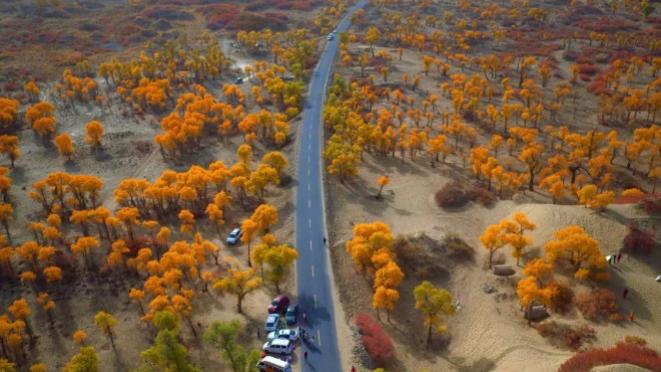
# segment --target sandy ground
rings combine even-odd
[[[331,215],[330,223],[334,230],[332,254],[339,297],[347,317],[347,327],[358,312],[371,312],[371,288],[364,278],[355,273],[352,263],[344,248],[344,242],[350,238],[353,224],[380,220],[390,225],[395,235],[425,233],[436,240],[451,232],[457,234],[477,251],[476,263],[455,265],[447,278],[441,272],[433,281],[449,289],[462,308],[449,321],[449,336],[436,337],[444,341],[429,351],[424,349],[424,331],[410,292],[400,291],[402,296],[390,323],[383,321],[395,344],[396,355],[395,370],[462,370],[469,371],[490,370],[553,371],[572,354],[568,351],[554,348],[533,329],[528,327],[519,309],[515,286],[520,274],[508,279],[498,279],[483,268],[487,252],[479,243],[479,236],[488,224],[496,223],[516,211],[523,211],[539,227],[532,233],[533,244],[521,264],[543,253],[542,246],[556,230],[571,224],[578,224],[599,241],[601,250],[606,254],[617,252],[627,228],[614,217],[612,210],[599,214],[582,207],[510,201],[499,201],[492,209],[472,204],[459,211],[444,211],[436,206],[433,195],[448,179],[443,168],[434,169],[422,164],[382,158],[374,159],[368,154],[359,176],[345,186],[334,183],[328,185]],[[661,300],[655,295],[659,286],[654,280],[655,273],[661,270],[658,256],[651,259],[625,258],[618,267],[613,267],[611,279],[605,284],[619,294],[624,286],[630,288],[629,298],[621,304],[622,311],[634,310],[638,320],[634,323],[612,324],[590,324],[597,332],[596,346],[609,346],[629,335],[637,335],[647,339],[650,345],[661,345],[661,320],[654,310],[661,308]],[[388,174],[392,182],[384,189],[385,199],[378,202],[373,196],[376,192],[376,180],[380,174]],[[563,316],[553,315],[551,319],[578,324],[586,323],[578,311],[574,310]],[[484,293],[481,288],[485,282],[497,288],[497,295]],[[509,265],[516,266],[507,247],[500,253]],[[351,343],[340,343],[343,355],[351,354]],[[407,277],[401,288],[410,289],[416,284]],[[618,212],[625,213],[632,207],[617,206]],[[576,292],[588,289],[580,286],[574,288]],[[656,267],[648,262],[657,262]]]

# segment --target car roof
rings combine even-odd
[[[273,345],[276,345],[287,346],[290,344],[290,340],[282,338],[278,338],[271,341],[272,346]]]
[[[235,228],[230,232],[233,233],[240,231],[240,227],[237,227]]]
[[[270,356],[266,356],[260,360],[263,362],[270,363],[279,367],[284,368],[289,365],[289,363],[283,360]]]
[[[268,319],[272,319],[274,320],[278,318],[279,318],[279,314],[269,314],[267,318],[268,321]]]

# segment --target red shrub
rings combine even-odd
[[[597,320],[608,319],[617,320],[618,310],[618,306],[616,296],[614,292],[605,288],[596,288],[590,292],[584,292],[577,295],[574,301],[576,305],[585,318],[592,320]]]
[[[646,212],[651,215],[661,215],[661,194],[648,194],[641,200],[639,204],[642,209]]]
[[[579,65],[579,72],[581,75],[586,74],[584,75],[589,75],[591,76],[596,74],[599,70],[597,67],[592,64],[583,64]]]
[[[654,371],[661,371],[661,358],[656,351],[637,342],[625,342],[618,342],[615,347],[608,349],[593,349],[574,355],[561,365],[559,372],[586,372],[597,366],[616,364],[631,364]]]
[[[443,208],[458,208],[463,206],[470,201],[474,201],[488,207],[494,204],[497,199],[495,195],[489,191],[483,188],[471,186],[458,181],[454,181],[448,183],[434,195],[438,205]]]
[[[633,253],[649,255],[657,245],[655,238],[655,232],[652,230],[644,230],[634,225],[629,225],[629,232],[624,239],[623,244],[624,251],[631,253]]]
[[[565,347],[573,350],[577,350],[582,346],[584,342],[591,342],[596,338],[595,334],[595,330],[591,327],[584,325],[574,328],[567,324],[558,323],[554,321],[545,321],[534,326],[534,327],[542,337],[547,338],[555,345],[561,347]]]
[[[387,363],[392,360],[394,354],[394,350],[392,342],[390,338],[383,330],[381,326],[368,315],[363,313],[361,313],[356,316],[355,322],[359,329],[361,336],[361,340],[371,359],[375,362],[382,365]]]

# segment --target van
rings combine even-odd
[[[289,372],[293,371],[290,364],[286,361],[270,356],[266,356],[259,361],[256,366],[260,371],[268,371]]]

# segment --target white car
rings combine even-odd
[[[290,364],[286,361],[276,358],[272,356],[265,356],[258,362],[256,366],[258,370],[263,371],[275,371],[288,372],[292,372]]]
[[[327,40],[330,41],[334,40],[335,36],[334,34],[330,34],[329,36],[328,34]]]
[[[299,334],[298,330],[292,329],[281,329],[267,334],[267,340],[270,341],[278,338],[287,339],[293,342],[295,342],[299,339]]]
[[[241,237],[242,236],[242,232],[240,228],[234,228],[230,233],[226,240],[228,244],[233,245],[237,243]]]
[[[280,315],[278,314],[269,314],[269,315],[266,320],[265,324],[265,328],[266,332],[274,332],[278,330],[280,326]]]
[[[294,347],[294,343],[286,339],[279,338],[266,342],[261,349],[265,352],[275,354],[288,355],[292,353]]]

